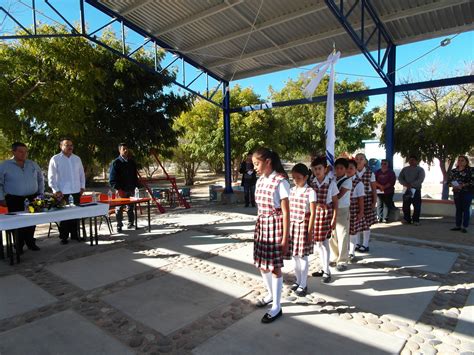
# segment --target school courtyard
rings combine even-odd
[[[404,226],[397,222],[387,225],[377,225],[373,232],[370,254],[359,254],[359,261],[340,274],[333,268],[333,282],[324,285],[317,278],[309,277],[309,294],[303,298],[296,297],[289,288],[293,280],[291,261],[284,266],[283,318],[271,324],[259,322],[265,311],[253,305],[265,291],[259,273],[252,265],[252,247],[255,209],[196,202],[191,210],[177,210],[153,216],[151,233],[147,233],[145,219],[141,217],[139,230],[110,235],[103,225],[98,246],[72,241],[67,245],[60,245],[56,230],[47,238],[48,225],[39,228],[38,244],[40,252],[25,251],[20,264],[0,263],[0,354],[6,354],[229,354],[435,354],[474,354],[474,278],[474,251],[472,230],[466,235],[449,231],[451,219],[422,219],[422,226]],[[318,259],[313,256],[309,273],[318,269]]]

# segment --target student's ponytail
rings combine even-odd
[[[271,161],[272,169],[278,173],[278,174],[282,175],[286,178],[288,178],[288,175],[284,169],[279,156],[277,153],[267,148],[261,147],[263,148],[258,148],[254,153],[255,156],[262,160],[270,159]]]
[[[272,151],[271,159],[272,163],[272,166],[275,171],[281,175],[286,176],[284,177],[288,178],[288,175],[285,170],[279,156],[277,152]]]

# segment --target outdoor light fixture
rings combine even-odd
[[[443,48],[444,47],[450,44],[451,43],[451,39],[450,38],[446,38],[442,40],[440,44]]]

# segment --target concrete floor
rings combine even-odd
[[[242,209],[231,210],[196,208],[191,211],[178,211],[154,217],[152,232],[131,230],[109,236],[102,227],[99,247],[76,242],[63,246],[54,238],[39,237],[40,252],[26,251],[22,263],[12,266],[0,262],[0,351],[1,355],[18,354],[126,354],[138,353],[215,354],[349,354],[428,353],[474,351],[473,328],[473,289],[474,252],[459,247],[430,245],[429,234],[424,243],[412,243],[386,237],[373,238],[370,254],[360,255],[361,260],[342,273],[332,270],[333,282],[323,285],[318,278],[309,277],[307,297],[298,298],[288,289],[293,280],[293,262],[285,262],[285,286],[283,292],[283,317],[269,326],[259,322],[266,309],[258,309],[252,304],[265,293],[259,273],[252,264],[254,212]],[[311,258],[311,272],[317,268],[318,255]]]

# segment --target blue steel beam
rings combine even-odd
[[[255,111],[275,108],[278,107],[286,107],[307,104],[321,103],[327,101],[327,94],[322,96],[317,96],[310,99],[303,98],[299,99],[289,100],[277,102],[270,102],[258,104],[236,108],[232,108],[230,111],[231,113],[240,112]],[[384,94],[387,92],[387,87],[364,90],[354,92],[338,93],[334,95],[335,100],[339,100],[354,99],[356,98]]]
[[[223,112],[224,134],[224,155],[225,177],[225,186],[224,193],[233,193],[232,186],[231,146],[231,138],[230,115],[230,93],[229,82],[225,81],[223,83],[223,95],[224,99],[223,104]]]
[[[438,87],[458,85],[474,83],[474,75],[466,75],[468,76],[463,76],[441,79],[405,84],[397,85],[393,88],[395,93]],[[298,99],[275,102],[270,102],[234,108],[231,108],[230,112],[233,113],[240,112],[255,111],[275,108],[276,107],[287,107],[305,104],[312,104],[326,102],[327,95],[313,97],[311,100],[307,99]],[[354,99],[360,97],[379,95],[388,93],[389,87],[382,87],[380,88],[370,89],[352,92],[336,93],[334,97],[336,101],[341,100]]]
[[[393,167],[393,158],[395,150],[394,147],[395,142],[394,138],[395,120],[395,86],[394,84],[396,80],[396,48],[397,47],[393,46],[390,51],[388,59],[388,67],[389,77],[391,84],[387,88],[386,120],[385,133],[385,140],[386,158],[390,166]]]
[[[71,33],[60,33],[40,34],[36,33],[36,10],[35,1],[33,0],[32,5],[34,35],[26,27],[4,8],[0,6],[0,11],[3,12],[13,21],[26,32],[26,34],[0,35],[0,40],[34,39],[39,38],[68,37],[83,37],[94,43],[107,49],[115,54],[132,62],[139,66],[145,70],[158,75],[165,70],[177,60],[174,60],[163,69],[158,68],[156,54],[156,46],[170,48],[166,44],[154,37],[150,36],[143,30],[130,23],[96,1],[90,0],[85,1],[114,18],[111,21],[88,34],[86,30],[85,21],[84,0],[79,0],[80,18],[81,31],[78,31],[48,0],[44,0],[45,4],[65,22],[69,27]],[[119,21],[121,25],[121,31],[122,51],[116,50],[100,40],[94,34],[116,21]],[[132,57],[133,54],[149,42],[153,42],[155,47],[155,65],[152,67],[139,62]],[[145,37],[145,43],[130,53],[126,53],[125,34],[125,26]],[[186,85],[183,72],[183,83],[173,79],[173,84],[219,107],[223,107],[221,103],[212,101],[212,97],[208,97],[208,91],[205,96],[190,88],[191,83]],[[176,55],[178,60],[180,58],[185,62],[191,65],[210,76],[219,82],[216,92],[223,80],[218,76],[177,52],[165,49],[167,51]]]
[[[356,0],[348,11],[344,11],[344,0],[340,0],[338,5],[335,0],[325,0],[326,4],[333,14],[343,27],[367,59],[387,85],[394,84],[390,81],[390,77],[384,69],[386,59],[394,45],[390,35],[378,17],[377,13],[372,6],[370,0]],[[360,21],[357,25],[361,25],[361,30],[357,31],[354,27],[349,18],[354,10],[358,6],[360,6]],[[368,45],[375,32],[378,32],[377,51],[377,58],[375,58],[368,49]],[[374,31],[370,34],[368,39],[364,39],[367,20],[365,17],[366,11],[375,26]],[[380,40],[384,40],[387,46],[384,54],[381,59],[382,44]]]
[[[100,3],[99,1],[95,0],[86,0],[84,1],[106,14],[113,18],[117,18],[119,21],[123,21],[124,24],[135,32],[145,37],[149,38],[153,38],[153,41],[163,48],[168,52],[175,54],[184,59],[187,63],[196,68],[208,73],[211,77],[218,81],[224,80],[216,74],[204,67],[185,55],[181,53],[177,50],[173,50],[171,46],[158,38],[154,36],[150,33],[132,23],[114,11]]]

